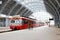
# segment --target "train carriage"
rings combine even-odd
[[[24,17],[13,17],[11,18],[10,19],[10,29],[14,30],[18,30],[30,28],[32,28],[36,25],[33,24],[36,22],[31,19]]]

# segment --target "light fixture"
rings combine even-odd
[[[19,2],[21,0],[15,0]]]
[[[2,1],[0,1],[0,4],[2,4]]]

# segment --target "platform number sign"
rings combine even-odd
[[[0,1],[0,4],[2,4],[2,1]]]

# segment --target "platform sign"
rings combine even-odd
[[[0,1],[0,4],[2,4],[2,1]]]
[[[48,20],[55,20],[52,18],[50,19]]]

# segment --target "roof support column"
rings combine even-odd
[[[55,26],[59,27],[60,25],[59,24],[59,20],[58,16],[55,16],[54,20],[55,22]]]
[[[59,16],[58,21],[58,28],[60,28],[60,15],[57,16]]]
[[[5,23],[5,27],[9,27],[10,21],[9,22],[9,17],[7,15]]]

